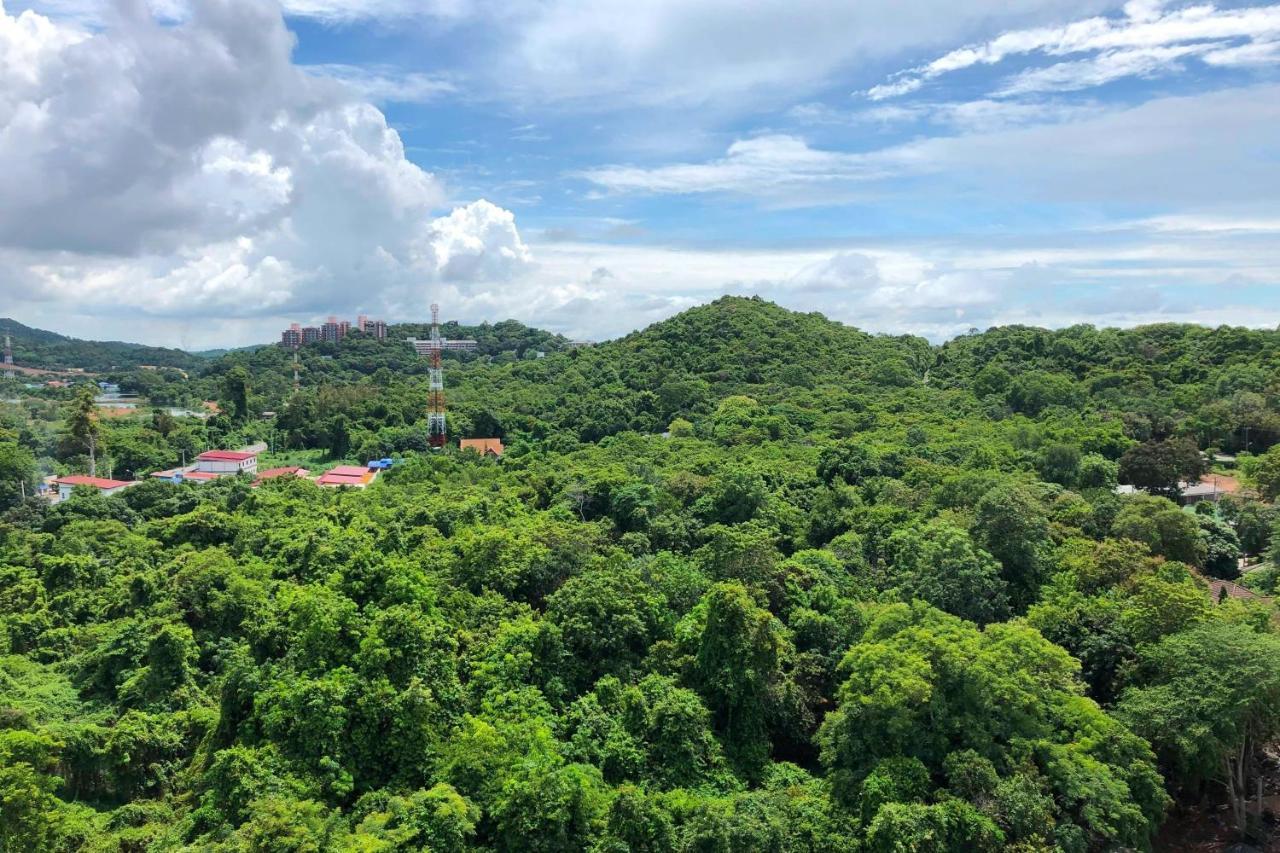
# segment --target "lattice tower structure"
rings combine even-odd
[[[439,326],[439,304],[431,304],[432,320],[430,336],[427,340],[411,338],[407,340],[419,355],[430,358],[429,379],[428,427],[428,442],[431,449],[439,450],[447,444],[447,425],[442,354],[445,350],[458,351],[474,351],[478,345],[477,341],[468,339],[446,339],[441,336]]]

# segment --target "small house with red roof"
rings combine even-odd
[[[131,486],[136,485],[138,481],[125,481],[82,475],[72,475],[64,477],[53,480],[58,488],[58,501],[65,500],[70,497],[76,487],[89,487],[96,488],[102,495],[111,495],[116,494]]]
[[[339,465],[322,474],[316,481],[318,485],[329,487],[348,486],[363,488],[373,481],[377,472],[366,467],[346,465]]]
[[[1270,598],[1259,594],[1245,587],[1230,581],[1213,578],[1207,578],[1211,597],[1215,603],[1220,603],[1228,598],[1240,600],[1255,600],[1265,602],[1271,602]]]
[[[196,457],[196,472],[212,474],[216,476],[231,476],[243,473],[256,476],[258,453],[251,451],[210,450],[202,453]]]

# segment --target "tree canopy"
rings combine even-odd
[[[728,297],[591,348],[512,322],[445,330],[482,341],[478,352],[446,357],[451,436],[502,437],[503,456],[429,450],[425,438],[426,365],[400,340],[350,339],[302,348],[295,390],[291,354],[275,346],[223,353],[188,373],[123,370],[117,378],[152,396],[133,416],[107,417],[86,391],[39,389],[0,410],[0,851],[304,850],[789,851],[1151,850],[1174,800],[1226,803],[1245,837],[1260,830],[1241,805],[1270,770],[1267,747],[1280,733],[1280,642],[1270,598],[1210,595],[1209,577],[1235,577],[1241,558],[1280,553],[1270,476],[1280,395],[1280,333],[1173,326],[1127,330],[998,328],[934,346],[916,337],[874,335],[757,300]],[[327,489],[301,477],[176,484],[146,476],[207,448],[266,442],[263,464],[327,465],[393,458],[367,489]],[[109,497],[80,489],[59,503],[28,496],[42,475],[89,471],[148,479]],[[1244,485],[1223,501],[1180,507],[1177,486],[1212,464]],[[1248,564],[1240,583],[1273,594],[1277,571]],[[217,400],[197,418],[169,408]]]

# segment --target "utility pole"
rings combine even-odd
[[[431,307],[432,317],[431,333],[429,340],[407,339],[414,348],[418,355],[430,357],[432,363],[429,372],[430,386],[430,396],[428,410],[428,441],[431,448],[437,450],[443,448],[447,441],[447,427],[444,392],[442,358],[443,350],[464,351],[474,351],[478,345],[476,340],[449,340],[442,337],[439,330],[439,305],[433,303]]]

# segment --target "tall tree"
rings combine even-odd
[[[781,663],[789,644],[783,627],[771,613],[756,602],[747,588],[738,583],[728,582],[715,585],[705,596],[692,617],[697,626],[693,639],[692,681],[712,712],[717,727],[724,735],[727,753],[734,764],[749,776],[759,775],[769,755],[768,720],[782,676]]]
[[[235,421],[242,422],[247,419],[249,412],[249,386],[250,376],[246,368],[240,365],[236,365],[228,371],[223,381],[223,391],[230,408],[230,414]]]
[[[78,387],[68,418],[69,433],[83,446],[89,457],[89,476],[96,476],[97,452],[101,437],[101,426],[95,399],[96,395],[93,384],[85,384]]]
[[[1206,471],[1206,464],[1196,445],[1189,439],[1180,438],[1158,441],[1150,441],[1129,448],[1120,459],[1120,481],[1155,493],[1173,496],[1179,494],[1180,482],[1197,480]]]
[[[33,494],[33,486],[37,469],[33,456],[26,448],[16,443],[0,441],[0,509],[19,503],[24,495]]]
[[[988,491],[976,504],[975,540],[1001,563],[1003,580],[1008,584],[1010,601],[1016,609],[1022,610],[1035,600],[1044,573],[1045,553],[1049,543],[1049,522],[1040,503],[1026,488],[1015,484],[1002,484]]]
[[[1179,787],[1193,787],[1210,780],[1219,781],[1227,791],[1238,831],[1246,831],[1246,801],[1250,792],[1250,780],[1259,770],[1257,752],[1280,732],[1280,636],[1257,633],[1242,625],[1212,620],[1188,631],[1174,634],[1140,652],[1139,677],[1143,685],[1125,692],[1118,709],[1122,718],[1152,743],[1162,763]]]

